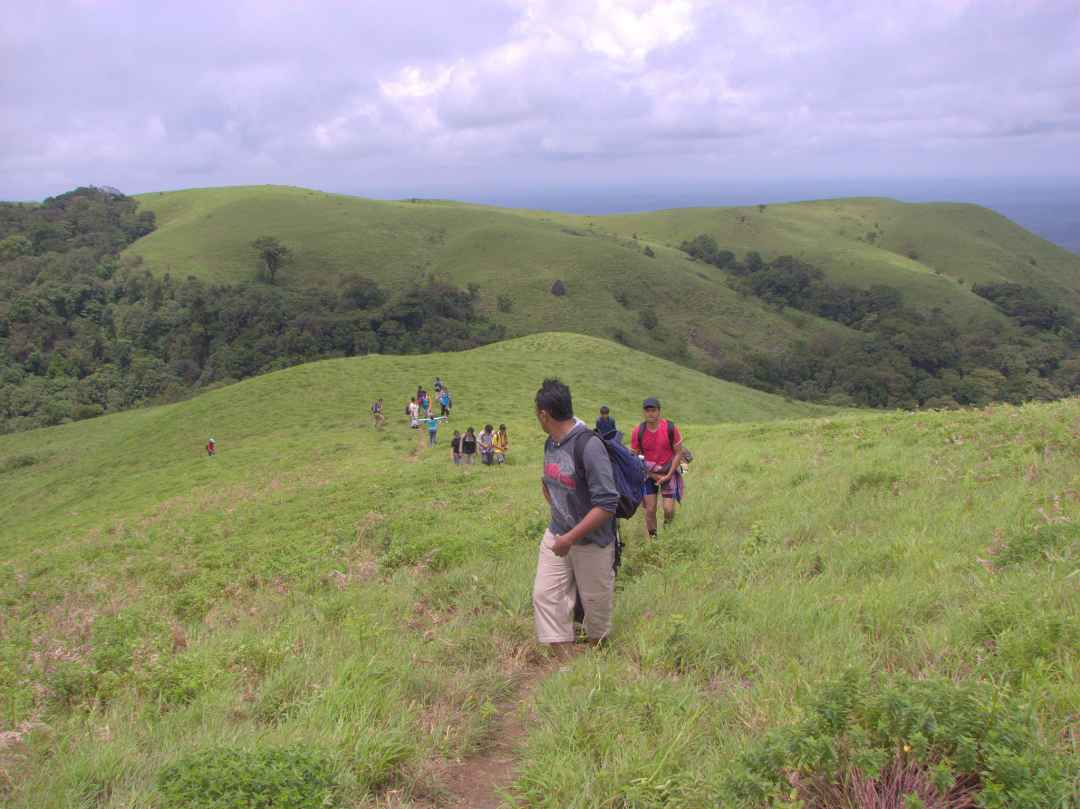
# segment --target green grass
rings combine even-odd
[[[737,757],[803,715],[802,698],[849,670],[977,683],[1034,707],[1040,742],[1059,754],[1076,756],[1080,692],[1080,534],[1080,401],[951,413],[843,415],[757,393],[591,338],[546,333],[459,354],[329,360],[259,377],[180,403],[0,438],[0,503],[4,516],[0,589],[0,732],[16,730],[20,739],[0,747],[0,804],[15,807],[169,807],[200,789],[202,751],[217,750],[218,784],[238,795],[263,785],[287,792],[332,781],[335,806],[408,806],[439,795],[436,761],[482,748],[493,726],[495,710],[535,658],[530,597],[535,550],[547,514],[538,486],[541,439],[530,400],[542,376],[556,373],[570,383],[583,418],[607,403],[624,429],[636,422],[641,396],[658,394],[697,455],[677,526],[648,544],[638,518],[629,525],[611,646],[580,657],[540,685],[513,792],[524,806],[717,806]],[[506,421],[512,440],[511,463],[505,468],[454,468],[446,446],[427,451],[397,413],[409,392],[438,374],[456,391],[455,427]],[[386,397],[390,423],[382,434],[371,429],[366,410],[375,396]],[[201,447],[213,433],[220,456],[208,460]]]
[[[292,249],[295,260],[281,272],[285,286],[334,285],[344,274],[361,273],[397,292],[435,272],[460,285],[479,284],[481,309],[515,336],[548,331],[573,331],[622,340],[633,347],[696,367],[708,367],[718,357],[777,350],[824,332],[846,334],[845,328],[810,316],[786,316],[732,292],[717,269],[688,259],[677,247],[684,240],[706,232],[740,256],[754,249],[769,258],[792,253],[822,268],[833,282],[863,286],[887,284],[900,290],[909,304],[926,309],[939,306],[959,326],[973,318],[1001,320],[996,308],[970,291],[971,283],[1008,280],[1036,286],[1053,298],[1080,308],[1080,258],[1037,237],[991,211],[971,205],[901,203],[885,199],[848,199],[749,207],[685,209],[595,217],[429,201],[376,201],[291,187],[257,186],[140,194],[139,203],[158,214],[158,230],[127,249],[155,272],[232,282],[251,282],[258,264],[249,243],[261,235],[274,235]],[[661,325],[651,333],[639,324],[639,310],[654,305]],[[570,293],[560,298],[549,294],[555,279],[564,281]],[[503,294],[514,300],[511,312],[499,312],[496,299]],[[627,296],[626,306],[616,302],[616,293]],[[646,245],[654,249],[655,259],[644,255]]]
[[[908,204],[889,199],[855,198],[769,205],[762,212],[757,206],[705,209],[683,209],[597,218],[601,227],[617,234],[633,234],[675,245],[698,234],[710,233],[722,247],[741,253],[755,249],[768,259],[785,253],[800,256],[824,270],[833,280],[863,286],[878,282],[899,288],[911,303],[925,307],[940,306],[955,316],[962,314],[983,315],[986,304],[970,293],[970,284],[1007,281],[1037,286],[1055,299],[1064,296],[1075,307],[1080,306],[1080,258],[1040,238],[993,211],[975,205],[946,203]]]
[[[139,196],[140,204],[157,213],[159,230],[128,248],[128,252],[142,257],[151,270],[218,281],[251,282],[257,263],[249,243],[264,233],[277,237],[294,252],[294,261],[281,272],[284,286],[333,285],[346,273],[361,273],[398,292],[436,272],[461,286],[480,284],[479,308],[506,328],[511,336],[551,331],[582,332],[612,340],[618,333],[631,346],[687,364],[706,363],[708,353],[771,350],[822,330],[843,333],[842,327],[814,318],[789,319],[733,292],[716,269],[692,263],[678,250],[656,245],[657,258],[645,257],[642,243],[601,233],[578,222],[567,224],[522,212],[443,202],[383,202],[288,187],[267,186],[192,190]],[[660,317],[660,327],[649,333],[639,323],[639,309],[654,305]],[[565,282],[569,294],[558,298],[549,292],[556,279]],[[496,299],[504,294],[513,300],[513,310],[500,313]],[[619,291],[629,298],[626,307],[615,300]]]

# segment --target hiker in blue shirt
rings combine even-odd
[[[428,417],[420,420],[427,426],[429,441],[429,447],[434,447],[437,442],[438,421],[445,420],[445,416],[433,417],[429,415]]]
[[[604,437],[616,432],[616,424],[614,419],[610,417],[610,409],[605,405],[600,408],[600,415],[596,422],[595,426],[597,433]]]

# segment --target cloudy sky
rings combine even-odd
[[[811,2],[744,0],[194,0],[18,0],[0,10],[0,198],[37,199],[84,183],[116,185],[127,193],[224,184],[285,183],[374,196],[527,197],[530,189],[713,188],[754,182],[859,180],[863,178],[1037,179],[1045,183],[1080,184],[1080,7],[1077,0],[822,0]]]

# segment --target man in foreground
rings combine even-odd
[[[660,400],[650,397],[643,402],[644,421],[632,432],[631,447],[634,452],[644,457],[648,477],[642,502],[645,510],[645,524],[649,537],[657,537],[657,497],[659,493],[663,503],[665,528],[675,519],[675,503],[681,502],[683,491],[682,477],[678,470],[683,457],[682,438],[677,426],[660,416]]]
[[[535,401],[537,419],[548,437],[545,443],[542,489],[550,508],[550,524],[540,544],[533,596],[535,623],[538,641],[561,648],[575,641],[573,621],[576,593],[580,593],[584,611],[584,628],[591,644],[604,640],[610,631],[614,589],[615,515],[618,498],[610,459],[603,444],[584,423],[574,418],[570,389],[556,379],[546,379],[537,393]],[[582,468],[577,468],[575,462],[575,443],[586,442],[579,453]]]

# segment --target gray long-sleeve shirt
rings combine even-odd
[[[545,443],[543,481],[550,498],[551,518],[549,528],[553,533],[566,534],[584,518],[592,508],[599,507],[612,514],[612,519],[581,540],[582,544],[606,546],[615,540],[614,514],[618,503],[618,492],[615,486],[611,462],[601,440],[593,435],[586,425],[579,421],[561,443],[549,437]],[[574,447],[576,441],[585,442],[582,454],[584,470],[580,471],[575,468]]]

